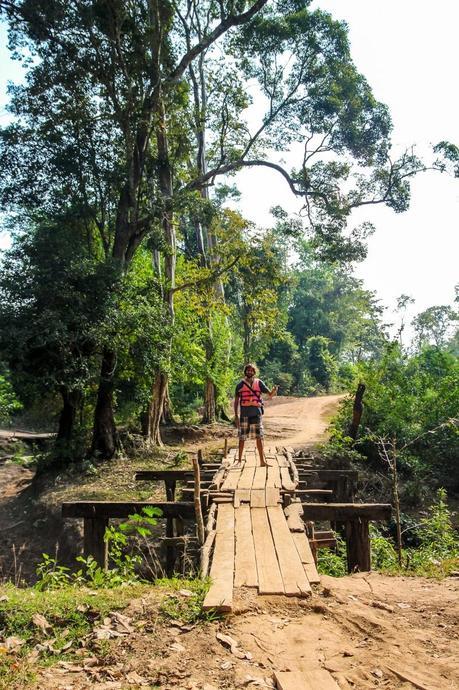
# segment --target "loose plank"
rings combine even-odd
[[[282,482],[279,468],[276,463],[276,466],[271,467],[271,466],[267,468],[267,483],[266,481],[267,486],[271,486],[275,488],[282,488]]]
[[[253,507],[266,507],[266,492],[265,487],[261,489],[252,489],[250,495],[250,505],[253,509]]]
[[[277,506],[280,501],[280,490],[277,488],[267,486],[265,492],[265,506]]]
[[[298,502],[291,504],[285,508],[285,514],[287,519],[287,523],[291,532],[297,532],[304,533],[304,523],[301,517],[303,513],[302,508],[302,504]]]
[[[280,569],[286,595],[299,596],[304,596],[311,593],[311,588],[294,542],[286,522],[284,514],[280,506],[267,508],[268,515]]]
[[[235,511],[236,529],[236,546],[235,569],[234,586],[239,587],[243,586],[252,587],[258,586],[258,579],[253,538],[250,507],[247,505],[242,505]]]
[[[252,486],[252,489],[264,489],[266,485],[266,467],[256,467],[255,472],[254,478]]]
[[[281,454],[277,454],[276,456],[278,463],[279,467],[283,468],[287,468],[289,465],[287,458],[283,455]]]
[[[251,493],[249,489],[236,489],[234,496],[234,504],[235,508],[239,507],[242,502],[249,503],[250,503],[250,493]]]
[[[256,469],[255,466],[248,466],[245,464],[240,477],[237,488],[240,489],[251,489]]]
[[[293,532],[292,537],[294,542],[307,577],[311,584],[316,584],[320,583],[320,577],[317,571],[314,559],[308,539],[305,533]]]
[[[282,487],[287,490],[291,491],[295,489],[295,484],[291,478],[288,467],[281,467],[280,471],[281,475],[282,483]]]
[[[221,611],[231,611],[233,603],[234,550],[235,544],[235,530],[234,507],[230,504],[219,504],[217,514],[216,538],[210,574],[212,584],[204,600],[203,609],[217,608]]]
[[[277,689],[279,690],[340,690],[338,686],[331,675],[325,669],[308,669],[307,671],[301,672],[281,672],[275,671],[274,675]]]
[[[257,463],[256,455],[255,454],[255,450],[247,450],[245,453],[245,465],[248,467],[256,467]]]
[[[259,594],[284,594],[285,592],[272,537],[266,508],[251,508],[252,525],[256,559],[259,588]]]
[[[233,468],[230,468],[219,490],[226,491],[234,491],[238,485],[241,475],[241,467],[237,467]]]

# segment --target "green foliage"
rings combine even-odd
[[[57,564],[56,560],[45,553],[41,562],[37,567],[37,582],[35,586],[38,591],[44,591],[50,589],[59,589],[63,587],[74,587],[89,586],[95,588],[111,588],[123,585],[131,585],[142,580],[139,571],[143,557],[139,554],[132,555],[128,550],[132,538],[148,539],[157,523],[156,517],[162,514],[159,509],[149,506],[142,508],[142,513],[129,516],[128,520],[115,525],[110,525],[106,530],[104,538],[107,544],[110,567],[106,570],[100,567],[92,556],[85,558],[80,556],[76,560],[84,566],[76,572],[71,572],[69,568]]]
[[[330,391],[336,371],[336,363],[329,351],[327,339],[322,336],[313,336],[307,340],[306,346],[307,348],[307,363],[309,371],[314,380],[328,392]]]
[[[439,489],[437,493],[437,500],[430,507],[428,516],[423,518],[417,526],[412,530],[420,546],[402,549],[402,566],[399,565],[398,556],[392,539],[384,535],[376,525],[370,524],[371,554],[371,568],[384,574],[419,576],[440,578],[447,575],[459,566],[459,535],[452,525],[444,489]],[[318,568],[321,573],[338,577],[346,575],[347,571],[345,544],[341,537],[337,535],[337,550],[319,549],[318,560]]]
[[[0,423],[3,424],[9,422],[13,414],[18,412],[22,409],[22,405],[16,396],[16,395],[5,368],[0,366]]]
[[[399,451],[399,469],[406,478],[433,481],[453,489],[459,487],[459,471],[457,460],[459,449],[459,430],[455,420],[459,406],[459,360],[452,354],[434,347],[426,347],[419,353],[412,356],[405,355],[395,343],[386,346],[383,358],[359,363],[354,370],[356,376],[353,389],[359,380],[366,384],[361,434],[354,447],[374,463],[379,464],[374,438],[396,437]],[[350,397],[342,404],[340,412],[333,423],[333,438],[346,437],[351,414],[352,401]]]
[[[336,548],[332,550],[327,548],[321,549],[318,552],[317,566],[319,574],[329,575],[335,577],[344,577],[347,573],[346,545],[344,541],[338,533],[336,536]]]

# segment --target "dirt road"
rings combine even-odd
[[[344,396],[340,395],[329,395],[313,398],[279,397],[265,403],[264,425],[267,440],[280,438],[293,447],[298,446],[313,445],[324,440],[330,419],[337,410],[339,402]]]

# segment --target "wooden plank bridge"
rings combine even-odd
[[[233,604],[233,589],[241,586],[257,588],[259,594],[272,594],[292,596],[308,596],[311,592],[311,583],[318,583],[319,579],[310,545],[304,529],[300,532],[291,531],[282,506],[282,492],[293,492],[296,486],[291,463],[286,454],[269,447],[265,451],[267,466],[261,467],[256,448],[247,447],[240,463],[236,462],[236,449],[232,449],[223,461],[212,482],[209,497],[217,506],[213,556],[210,569],[212,584],[204,602],[204,609],[216,608],[221,611],[231,611]]]
[[[110,519],[127,517],[135,513],[141,513],[145,506],[159,507],[162,513],[159,519],[165,521],[165,534],[162,540],[166,555],[166,572],[172,576],[181,548],[193,538],[194,529],[185,527],[186,522],[195,522],[202,512],[206,520],[205,533],[201,542],[201,574],[210,574],[212,583],[204,603],[205,609],[232,610],[234,588],[247,587],[255,588],[260,595],[269,594],[303,597],[311,594],[311,585],[320,582],[316,567],[317,549],[336,546],[335,529],[340,531],[346,542],[349,573],[370,570],[370,552],[369,521],[374,520],[389,520],[391,513],[391,505],[354,503],[354,494],[357,472],[346,469],[328,469],[318,466],[312,458],[293,458],[293,449],[270,446],[265,447],[266,466],[262,468],[255,447],[248,443],[241,463],[236,462],[236,448],[227,450],[227,443],[220,462],[204,462],[199,451],[195,469],[200,466],[199,484],[195,483],[196,474],[191,470],[141,470],[134,477],[140,481],[164,481],[167,501],[74,501],[62,504],[63,518],[84,518],[84,554],[93,556],[104,569],[108,567],[107,543],[104,535]],[[316,522],[328,522],[330,527],[325,531],[314,528]],[[176,488],[181,483],[181,500],[176,501]]]

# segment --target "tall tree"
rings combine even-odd
[[[411,153],[395,162],[389,159],[390,120],[386,108],[375,100],[368,85],[352,64],[345,26],[319,10],[310,10],[308,0],[243,3],[207,1],[199,6],[207,24],[199,25],[193,2],[186,1],[140,0],[127,4],[117,0],[0,0],[0,8],[9,21],[11,45],[28,63],[26,86],[16,88],[12,108],[19,119],[3,133],[3,204],[25,203],[41,208],[46,200],[53,206],[68,208],[70,199],[81,208],[81,216],[97,224],[105,250],[105,262],[115,267],[108,292],[127,270],[143,238],[152,235],[157,267],[163,264],[163,297],[173,326],[177,243],[174,213],[215,183],[218,177],[246,168],[268,167],[282,176],[294,194],[303,198],[315,236],[323,247],[336,254],[337,248],[361,256],[366,227],[344,234],[353,207],[384,202],[399,212],[407,206],[409,195],[408,179],[423,166]],[[197,155],[194,168],[187,166],[189,146],[200,147],[199,138],[187,125],[191,69],[206,57],[205,80],[219,82],[218,53],[225,50],[239,86],[227,93],[222,80],[211,109],[206,163]],[[94,425],[93,450],[106,457],[113,455],[116,445],[113,400],[117,353],[108,345],[103,354]],[[153,379],[148,432],[155,443],[160,443],[159,425],[166,396],[171,345],[169,339],[164,358]],[[255,78],[267,111],[254,127],[249,127],[241,115],[251,98],[247,84]],[[303,149],[297,166],[290,170],[279,164],[279,152],[296,142]],[[20,168],[12,183],[6,175]]]

